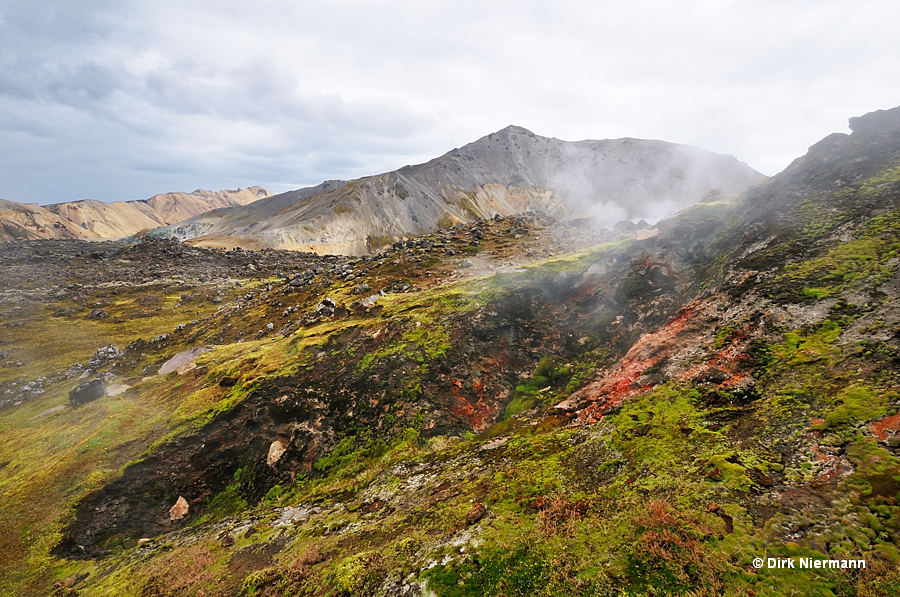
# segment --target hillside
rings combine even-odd
[[[358,258],[283,251],[214,250],[151,237],[135,242],[44,241],[9,244],[0,255],[3,366],[0,372],[0,577],[14,595],[386,595],[731,595],[890,596],[900,590],[900,107],[851,119],[852,134],[827,136],[780,174],[737,197],[711,197],[657,223],[658,235],[593,231],[536,211],[451,226]],[[96,378],[105,396],[69,407],[69,392]],[[755,567],[755,558],[794,562],[793,567]],[[830,569],[827,563],[853,560],[866,568]],[[800,557],[827,565],[801,569]]]
[[[174,238],[204,247],[281,248],[336,254],[359,255],[373,252],[397,241],[447,227],[497,215],[506,216],[534,209],[563,221],[578,221],[593,228],[610,228],[621,220],[657,219],[704,198],[711,191],[725,196],[736,195],[766,178],[734,158],[667,142],[632,139],[568,142],[539,136],[513,125],[426,163],[352,181],[330,181],[318,186],[278,195],[248,206],[212,212],[154,232],[156,236]]]
[[[141,231],[168,225],[220,208],[246,205],[271,194],[260,186],[243,189],[213,192],[199,189],[191,193],[176,192],[156,195],[147,200],[108,202],[88,200],[42,206],[0,200],[0,242],[20,240],[55,239],[80,239],[84,240],[121,238],[134,235]]]

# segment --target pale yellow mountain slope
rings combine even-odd
[[[141,231],[169,225],[219,208],[246,205],[271,194],[261,187],[250,187],[245,189],[217,191],[198,190],[191,193],[176,192],[156,195],[146,200],[107,203],[99,201],[87,200],[44,206],[17,203],[0,199],[0,242],[57,238],[98,239],[120,238],[133,235]]]

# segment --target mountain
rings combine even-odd
[[[177,192],[157,195],[145,200],[108,203],[90,200],[61,203],[42,207],[35,204],[22,204],[0,199],[0,241],[48,239],[99,239],[120,238],[133,235],[141,231],[168,225],[219,208],[247,205],[261,198],[271,196],[268,191],[260,187],[251,187],[243,189],[213,192],[199,189],[191,193]]]
[[[16,595],[255,595],[478,595],[797,595],[894,596],[900,584],[900,107],[850,119],[852,134],[830,134],[779,174],[736,197],[712,196],[656,223],[658,233],[644,238],[625,228],[605,233],[535,212],[457,224],[360,257],[278,251],[217,250],[152,237],[101,243],[65,240],[7,243],[0,256],[0,570],[6,592]]]
[[[153,232],[157,236],[174,238],[205,247],[280,248],[335,254],[360,255],[375,251],[396,241],[476,219],[510,215],[536,209],[564,221],[582,221],[596,227],[609,227],[623,219],[657,219],[704,198],[710,191],[732,196],[761,181],[766,177],[732,157],[665,142],[633,139],[569,142],[537,136],[521,127],[511,126],[426,163],[348,182],[331,180],[319,186],[281,194],[247,206],[215,211]]]

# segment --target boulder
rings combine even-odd
[[[81,384],[69,392],[69,401],[73,408],[85,403],[93,401],[104,396],[105,390],[102,379],[94,379]]]
[[[193,370],[197,368],[197,366],[195,362],[192,361],[175,369],[176,373],[180,376],[182,376]]]
[[[159,370],[159,375],[166,375],[172,371],[176,371],[181,375],[197,367],[193,361],[201,355],[212,350],[206,347],[196,347],[186,351],[180,352],[164,363]]]
[[[169,517],[170,521],[177,521],[186,517],[189,512],[189,504],[183,496],[179,496],[175,504],[169,509]]]
[[[275,440],[270,446],[267,457],[267,465],[273,468],[278,461],[286,451],[286,446],[281,441]]]
[[[113,384],[106,387],[105,391],[105,395],[111,397],[117,396],[123,393],[132,387],[125,384]]]

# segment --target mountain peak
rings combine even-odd
[[[529,130],[519,126],[515,125],[508,125],[508,126],[498,131],[494,134],[503,135],[508,135],[512,133],[521,134],[533,137],[537,136]]]
[[[639,139],[570,142],[539,136],[520,126],[510,125],[426,163],[369,177],[328,189],[326,185],[278,195],[252,205],[199,216],[153,232],[153,236],[167,236],[205,246],[231,246],[283,248],[324,253],[366,255],[399,240],[447,227],[449,223],[462,223],[536,210],[562,221],[589,221],[597,228],[611,226],[621,219],[658,219],[705,197],[713,188],[734,196],[765,177],[737,160],[698,149]]]

